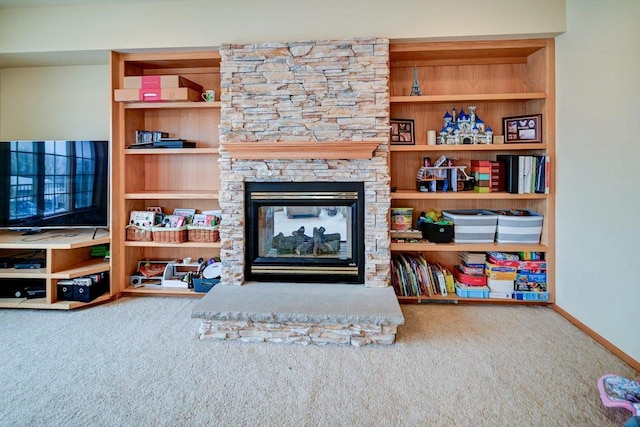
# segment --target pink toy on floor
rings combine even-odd
[[[640,416],[640,382],[636,381],[614,374],[606,374],[598,379],[598,388],[600,393],[600,397],[604,405],[608,407],[620,407],[631,411],[633,416]]]

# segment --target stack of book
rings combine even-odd
[[[515,194],[523,194],[536,193],[545,194],[549,193],[549,176],[550,168],[548,156],[514,155],[497,155],[497,160],[505,164],[505,190],[510,193]]]
[[[490,181],[490,192],[501,192],[505,191],[505,167],[504,163],[497,161],[490,161],[491,168]]]
[[[490,192],[491,162],[487,160],[471,160],[471,173],[475,180],[474,187],[474,191],[480,193],[486,193]]]
[[[480,253],[472,252],[459,252],[460,264],[455,267],[454,276],[457,283],[463,286],[482,287],[487,285],[487,280],[484,269],[485,265],[486,256],[484,252]]]

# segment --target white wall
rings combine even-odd
[[[640,362],[640,334],[638,319],[640,308],[640,283],[638,266],[640,262],[640,183],[637,176],[637,162],[640,157],[640,142],[637,130],[640,110],[640,2],[636,0],[567,0],[567,33],[556,38],[557,134],[557,210],[556,231],[557,253],[557,305],[565,310],[636,360]]]
[[[12,139],[109,139],[110,131],[110,70],[108,65],[13,68],[0,69],[0,138],[5,140]]]
[[[325,0],[312,2],[295,0],[184,0],[158,3],[108,4],[98,6],[54,7],[34,9],[16,9],[0,10],[0,52],[39,52],[77,50],[218,46],[223,43],[246,43],[262,41],[280,41],[315,40],[372,36],[392,38],[459,37],[544,34],[563,32],[566,24],[564,0],[460,0],[452,1],[430,0]]]

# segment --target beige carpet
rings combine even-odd
[[[202,341],[195,339],[200,320],[189,317],[196,299],[148,297],[122,299],[114,303],[79,311],[63,312],[17,310],[0,310],[0,426],[503,426],[620,426],[630,414],[626,411],[602,407],[596,388],[596,379],[608,371],[639,379],[639,374],[547,307],[402,305],[407,324],[399,328],[398,342],[394,346],[354,348]]]

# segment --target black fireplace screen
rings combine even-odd
[[[249,280],[354,283],[363,283],[364,259],[364,187],[362,183],[246,183],[246,275]]]

